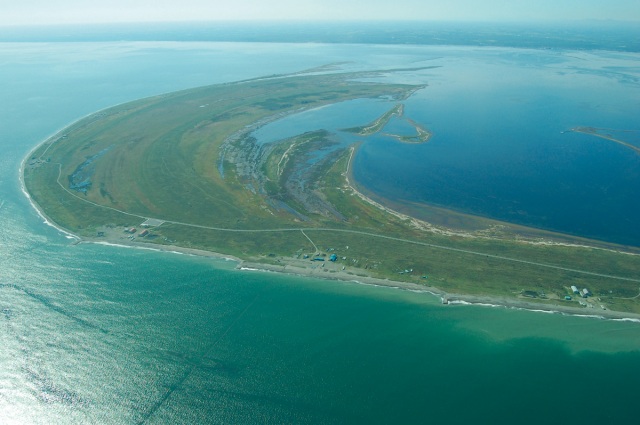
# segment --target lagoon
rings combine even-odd
[[[632,111],[640,110],[640,74],[636,66],[639,56],[634,53],[589,52],[462,48],[423,47],[405,50],[401,63],[394,62],[393,66],[424,66],[428,69],[386,74],[382,79],[386,81],[428,85],[405,101],[405,120],[395,119],[378,135],[356,138],[365,141],[355,158],[353,173],[358,184],[375,197],[392,201],[397,205],[410,204],[409,213],[422,216],[420,203],[501,221],[631,246],[640,246],[640,228],[634,224],[640,211],[640,198],[636,195],[640,182],[640,154],[622,145],[589,135],[570,132],[574,127],[587,126],[605,129],[632,145],[640,139],[640,123]],[[393,106],[393,101],[360,100],[309,111],[275,122],[256,132],[257,140],[267,142],[292,136],[307,130],[330,129],[345,143],[353,143],[354,137],[339,130],[351,126],[370,122]],[[410,132],[406,119],[412,119],[433,132],[429,143],[419,145],[399,143],[383,133]]]
[[[635,383],[640,377],[640,327],[637,323],[573,317],[492,307],[442,306],[435,296],[391,289],[237,270],[232,262],[99,245],[74,245],[65,236],[42,222],[20,190],[17,171],[22,158],[43,139],[76,118],[116,103],[183,88],[256,76],[256,62],[261,73],[289,72],[358,57],[366,66],[388,64],[415,52],[431,55],[432,50],[406,47],[200,43],[122,43],[0,44],[2,90],[0,146],[0,340],[0,422],[5,423],[388,423],[539,423],[553,418],[562,423],[635,422]],[[582,400],[595,400],[590,408],[583,408]],[[436,135],[442,130],[425,119]]]

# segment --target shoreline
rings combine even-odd
[[[27,191],[24,179],[26,163],[36,150],[56,137],[69,126],[55,132],[33,148],[21,162],[19,170],[19,178],[21,190],[44,223],[60,232],[68,239],[74,239],[73,244],[90,243],[127,248],[141,249],[202,257],[236,262],[236,270],[283,273],[296,276],[344,282],[353,282],[366,285],[377,286],[430,294],[441,299],[443,305],[466,305],[504,308],[602,319],[630,321],[640,323],[640,314],[622,312],[618,311],[589,309],[553,304],[545,304],[505,297],[493,296],[453,294],[434,287],[367,276],[360,276],[335,270],[328,273],[315,273],[313,268],[303,267],[286,260],[280,265],[276,265],[241,259],[233,256],[215,252],[178,246],[129,241],[125,239],[114,241],[102,240],[98,238],[83,238],[61,227],[48,217]],[[450,236],[475,238],[480,236],[467,232],[460,232],[450,229],[442,228],[386,207],[363,194],[352,184],[352,160],[358,147],[352,145],[345,177],[346,187],[362,200],[402,220],[407,220],[418,229]],[[527,243],[581,247],[582,245],[550,241],[521,241]],[[96,113],[95,112],[75,121],[77,122]],[[592,246],[588,248],[605,249]],[[633,255],[639,254],[627,253]]]
[[[265,264],[246,261],[241,261],[235,269],[268,273],[282,273],[301,277],[360,284],[429,294],[440,299],[443,305],[452,306],[468,306],[502,308],[550,314],[556,314],[605,320],[624,321],[640,323],[640,314],[629,313],[610,310],[599,310],[558,305],[545,304],[522,300],[495,296],[467,295],[448,293],[436,287],[420,285],[408,282],[401,282],[366,276],[358,276],[340,272],[328,273],[314,273],[312,269],[301,268],[290,264],[278,265]]]
[[[25,165],[27,161],[37,149],[59,134],[63,129],[58,131],[33,148],[21,162],[19,170],[19,177],[20,189],[40,218],[42,218],[44,223],[49,226],[64,234],[67,239],[75,239],[77,244],[83,239],[57,225],[54,221],[50,219],[33,199],[27,190],[24,180],[24,173]]]
[[[640,252],[631,252],[629,247],[624,246],[620,246],[621,249],[605,246],[591,245],[584,243],[556,240],[551,237],[526,238],[514,232],[514,239],[486,236],[473,231],[458,230],[436,225],[413,216],[397,211],[378,202],[361,192],[357,187],[352,171],[352,161],[359,147],[359,143],[350,147],[349,158],[345,175],[345,187],[361,200],[401,220],[408,221],[416,229],[422,231],[426,231],[446,236],[452,236],[466,238],[482,238],[496,240],[502,239],[530,245],[553,246],[594,249],[612,252],[634,256],[640,256]]]
[[[556,314],[605,320],[624,321],[640,323],[640,314],[629,313],[611,310],[599,310],[557,305],[545,304],[511,298],[479,295],[469,295],[449,293],[436,287],[419,285],[414,283],[396,281],[368,276],[361,276],[339,271],[320,273],[316,273],[314,269],[300,267],[285,261],[282,265],[277,265],[242,259],[234,256],[216,252],[178,246],[136,242],[125,240],[113,242],[90,238],[83,238],[60,227],[51,221],[31,198],[26,191],[23,191],[38,214],[43,219],[45,224],[59,231],[68,239],[74,239],[73,245],[84,244],[93,244],[120,248],[145,250],[235,262],[234,270],[267,273],[280,273],[298,277],[367,285],[420,293],[425,293],[435,297],[440,298],[442,305],[453,306],[470,306],[511,309],[551,314]]]

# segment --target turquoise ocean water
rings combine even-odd
[[[637,422],[636,385],[640,378],[640,324],[485,307],[445,306],[428,294],[233,269],[233,262],[103,245],[73,245],[65,235],[44,224],[21,191],[17,173],[21,161],[34,146],[61,127],[86,114],[122,102],[172,90],[310,68],[332,62],[352,61],[351,69],[411,62],[418,57],[434,57],[440,53],[427,47],[206,43],[110,43],[0,43],[0,381],[0,424],[46,424],[217,423],[221,424],[286,423],[522,423],[600,424]]]

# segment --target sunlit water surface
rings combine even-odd
[[[114,104],[172,90],[275,73],[291,72],[332,62],[352,60],[351,68],[407,64],[419,57],[438,57],[444,53],[427,48],[398,49],[372,46],[278,45],[183,43],[78,43],[70,44],[0,44],[0,288],[0,424],[137,423],[522,423],[635,423],[636,384],[640,379],[640,324],[599,320],[494,308],[443,306],[431,295],[346,283],[330,282],[264,273],[234,271],[234,263],[173,254],[97,245],[74,245],[61,233],[43,223],[20,190],[18,170],[21,161],[38,142],[76,118]],[[431,101],[425,93],[412,100],[412,108]],[[430,122],[437,134],[445,130]]]

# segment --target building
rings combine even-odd
[[[574,294],[580,294],[580,292],[576,286],[572,284],[571,289],[572,290]]]
[[[587,297],[591,296],[591,295],[590,291],[586,288],[585,287],[582,291],[582,296],[583,298],[587,298]]]

